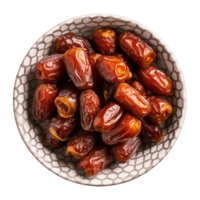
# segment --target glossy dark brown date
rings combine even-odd
[[[72,155],[74,158],[79,159],[83,158],[85,156],[93,149],[97,142],[100,138],[100,136],[98,132],[89,132],[82,129],[81,129],[77,131],[76,132],[72,137],[67,144],[66,150],[66,154],[68,155]]]
[[[139,148],[142,142],[140,138],[140,137],[137,136],[132,139],[131,139],[124,143],[117,144],[112,146],[111,151],[112,156],[120,163],[126,163],[133,155]]]
[[[56,108],[54,104],[54,101],[58,94],[58,90],[56,86],[52,84],[48,83],[40,83],[37,87],[34,94],[32,106],[32,115],[35,121],[36,120],[41,122],[43,121],[50,117],[54,112]]]
[[[110,131],[115,126],[122,116],[123,112],[124,112],[123,108],[114,102],[110,102],[110,103],[106,105],[106,106],[102,108],[96,116],[94,120],[93,127],[94,125],[95,130],[102,133]]]
[[[136,119],[128,113],[124,114],[119,122],[113,129],[108,132],[102,133],[101,132],[101,137],[104,142],[105,143],[109,145],[114,145],[120,143],[126,142],[131,139],[135,137],[140,133],[141,129],[141,121],[137,119]]]
[[[101,108],[101,103],[99,98],[94,91],[90,90],[86,90],[82,92],[80,96],[80,109],[81,125],[83,129],[89,131],[93,131],[95,130],[93,126],[94,119],[100,110]]]

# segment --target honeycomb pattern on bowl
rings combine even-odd
[[[169,152],[175,143],[180,133],[184,121],[186,110],[186,94],[185,83],[181,69],[176,59],[171,51],[163,41],[153,32],[139,23],[127,18],[116,16],[99,14],[97,15],[87,15],[78,17],[62,22],[43,35],[30,49],[24,59],[19,69],[14,86],[13,103],[16,122],[20,134],[26,145],[36,159],[52,172],[65,179],[78,183],[88,185],[96,185],[100,186],[117,184],[132,180],[142,175],[150,170],[160,162]],[[166,122],[162,124],[164,139],[157,145],[144,140],[143,144],[135,155],[125,164],[120,164],[116,161],[112,162],[109,166],[94,177],[90,177],[78,168],[78,160],[70,156],[66,156],[64,147],[60,149],[53,148],[43,143],[41,139],[42,131],[48,123],[48,120],[41,123],[34,121],[32,117],[31,110],[32,100],[35,88],[39,82],[36,77],[35,70],[35,64],[41,59],[53,53],[56,38],[61,35],[68,32],[73,32],[77,35],[86,37],[91,39],[92,33],[96,28],[109,26],[115,30],[118,35],[127,29],[139,36],[155,50],[157,57],[154,65],[164,71],[172,80],[174,87],[174,94],[166,98],[173,105],[173,112],[171,116]]]

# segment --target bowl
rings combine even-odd
[[[122,183],[135,179],[149,171],[154,167],[167,155],[174,145],[181,131],[183,125],[186,112],[186,90],[184,78],[180,67],[174,55],[165,43],[151,30],[134,20],[119,16],[107,14],[91,14],[69,19],[57,25],[40,37],[30,49],[24,58],[17,74],[14,86],[13,103],[15,120],[20,134],[24,142],[30,151],[37,160],[48,169],[57,175],[67,180],[81,184],[98,186],[111,185]],[[118,35],[124,31],[129,30],[139,36],[155,50],[157,57],[154,64],[168,75],[172,80],[174,87],[174,94],[165,98],[170,102],[173,107],[173,112],[170,117],[162,126],[164,137],[162,141],[158,144],[154,144],[144,140],[142,145],[135,155],[125,164],[120,164],[116,161],[113,162],[105,169],[93,177],[90,177],[78,168],[78,160],[66,155],[64,147],[60,149],[53,148],[43,143],[41,139],[43,129],[48,124],[49,120],[41,123],[34,121],[32,117],[31,110],[32,100],[36,86],[39,82],[36,77],[35,70],[35,64],[43,58],[54,53],[55,40],[59,36],[68,32],[73,32],[77,35],[91,39],[92,34],[95,29],[107,26],[113,28]]]

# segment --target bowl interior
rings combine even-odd
[[[109,15],[92,15],[82,16],[65,21],[51,29],[40,38],[30,49],[24,59],[20,67],[15,81],[13,102],[15,119],[21,136],[28,148],[38,161],[54,173],[65,179],[81,184],[92,185],[110,185],[117,184],[137,178],[151,169],[159,163],[167,154],[171,149],[179,136],[184,120],[186,108],[186,92],[184,79],[180,68],[173,54],[164,42],[154,33],[139,23],[129,19],[117,16]],[[64,147],[60,149],[53,148],[43,143],[41,139],[43,129],[45,128],[49,121],[39,123],[33,120],[31,112],[32,99],[36,87],[39,82],[36,77],[35,70],[35,64],[41,59],[53,53],[56,38],[61,35],[68,32],[73,32],[77,35],[86,37],[91,39],[92,33],[96,28],[109,26],[115,30],[118,35],[124,31],[129,30],[139,36],[155,50],[157,57],[154,64],[168,75],[173,82],[174,88],[174,94],[166,98],[170,102],[173,107],[173,112],[171,116],[162,126],[164,138],[158,145],[145,141],[137,153],[125,164],[119,164],[116,160],[105,169],[94,177],[90,177],[78,168],[78,161],[70,156],[66,156]]]

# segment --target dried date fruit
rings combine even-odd
[[[93,91],[89,89],[82,92],[80,96],[80,109],[81,125],[84,130],[90,131],[94,131],[93,123],[94,119],[100,110],[101,108],[101,103],[99,98],[94,91]]]
[[[102,56],[98,58],[96,62],[96,67],[100,75],[108,82],[115,83],[119,83],[124,81],[132,77],[132,74],[129,70],[128,66],[122,61],[116,57],[114,56]]]
[[[162,130],[160,126],[158,125],[154,125],[150,123],[147,119],[141,119],[142,125],[142,130],[140,134],[141,135],[147,139],[152,142],[158,143],[163,139]]]
[[[69,118],[73,116],[75,112],[77,112],[79,109],[80,105],[80,101],[79,96],[80,98],[80,92],[75,86],[73,83],[74,82],[69,82],[67,85],[60,90],[58,97],[56,97],[55,101],[54,101],[57,108],[58,113],[61,117],[65,118]]]
[[[104,55],[110,55],[116,52],[117,48],[117,35],[116,37],[115,31],[110,28],[106,28],[102,29],[103,28],[99,28],[93,33],[92,37],[93,43],[98,52]]]
[[[115,126],[122,116],[124,111],[123,108],[114,102],[110,102],[110,103],[106,105],[106,106],[102,108],[96,116],[94,120],[93,126],[95,129],[97,131],[102,133],[110,131]]]
[[[93,88],[93,80],[92,71],[88,58],[87,54],[85,50],[81,48],[74,48],[67,51],[66,52],[63,57],[64,63],[69,76],[74,83],[77,88],[81,90],[89,89]]]
[[[143,84],[139,82],[136,80],[134,80],[131,85],[134,89],[140,93],[145,99],[146,97],[146,90],[143,85]]]
[[[94,147],[94,148],[88,155],[80,160],[79,164],[79,168],[84,171],[90,176],[94,176],[95,175],[102,170],[113,160],[111,155],[111,151],[110,147],[102,143],[101,143]]]
[[[39,61],[35,66],[36,75],[39,80],[44,81],[49,83],[53,83],[61,79],[65,76],[66,76],[67,72],[65,68],[65,66],[63,60],[63,55],[57,54],[56,54],[45,58]]]
[[[40,83],[37,87],[34,94],[32,106],[32,113],[33,119],[38,121],[42,122],[51,116],[54,112],[56,108],[54,104],[54,101],[58,94],[58,90],[55,85],[48,83]]]
[[[155,124],[159,124],[163,122],[171,115],[173,110],[171,105],[168,102],[168,101],[160,97],[153,95],[148,95],[147,98],[147,100],[151,106],[151,112],[147,115],[147,119],[152,123]]]
[[[72,137],[67,144],[66,150],[66,154],[68,155],[72,155],[74,158],[79,159],[80,159],[87,155],[95,146],[97,142],[100,138],[100,137],[99,133],[95,132],[89,132],[82,129],[81,129],[77,131],[76,131],[74,135]]]
[[[140,82],[149,90],[156,95],[163,96],[167,96],[172,94],[173,90],[173,86],[172,82],[168,76],[163,72],[156,67],[151,65],[151,66],[144,68],[139,68],[136,70],[136,74]]]
[[[119,105],[120,105],[135,117],[138,118],[142,118],[149,114],[151,110],[151,107],[147,100],[138,92],[132,87],[129,84],[125,83],[120,83],[117,87],[114,94],[114,98]]]
[[[102,55],[98,53],[94,53],[92,54],[91,54],[88,56],[92,71],[94,85],[93,86],[94,91],[97,93],[98,93],[100,87],[98,86],[101,86],[103,83],[103,79],[98,72],[96,68],[96,60]]]
[[[156,56],[156,55],[152,48],[142,40],[142,39],[131,32],[129,31],[125,31],[119,36],[118,41],[119,45],[125,54],[135,62],[138,66],[142,67],[146,67],[148,66],[155,60]]]
[[[116,87],[120,84],[118,83],[110,83],[106,81],[104,81],[102,89],[100,95],[101,102],[102,106],[104,106],[110,102],[114,100],[113,97]]]
[[[105,143],[109,145],[115,145],[115,144],[127,142],[129,140],[135,137],[140,133],[141,129],[141,121],[135,118],[128,113],[125,113],[117,125],[111,130],[109,132],[101,133],[101,137],[104,142]]]
[[[139,148],[142,142],[140,138],[140,137],[137,136],[132,139],[131,139],[124,143],[117,144],[112,146],[111,151],[112,156],[120,163],[126,163],[133,155]]]
[[[91,54],[95,52],[89,41],[85,38],[78,36],[77,36],[72,33],[66,33],[66,34],[59,36],[56,40],[56,42],[55,51],[59,53],[64,53],[68,50],[74,48],[79,47],[83,49],[89,54]]]

